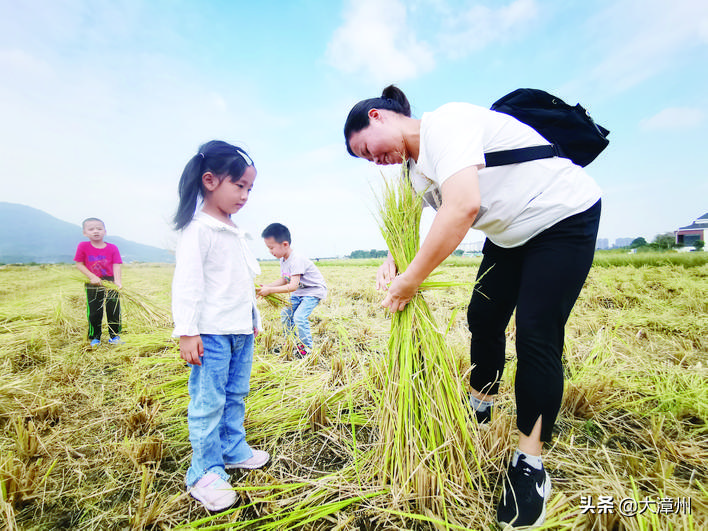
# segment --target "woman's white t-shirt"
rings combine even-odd
[[[506,248],[520,246],[539,233],[566,218],[586,210],[601,198],[601,190],[592,178],[579,166],[564,158],[555,157],[479,170],[481,209],[471,228],[483,231],[492,242]],[[422,116],[420,134],[420,148],[417,162],[411,161],[410,177],[417,192],[425,194],[426,202],[437,208],[440,200],[440,188],[447,179],[464,168],[485,165],[484,153],[547,144],[546,140],[532,128],[510,116],[468,103],[449,103]]]

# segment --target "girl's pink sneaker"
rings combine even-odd
[[[229,483],[223,479],[216,473],[210,472],[204,476],[189,489],[189,494],[203,504],[205,508],[211,511],[222,511],[232,506],[236,500],[236,494]]]
[[[259,469],[269,462],[270,456],[267,451],[252,449],[253,456],[250,458],[238,463],[225,463],[225,469]]]

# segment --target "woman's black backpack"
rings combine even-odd
[[[520,88],[499,99],[491,106],[492,110],[510,115],[533,128],[552,144],[546,145],[485,153],[486,167],[498,166],[557,156],[570,159],[576,164],[584,167],[594,160],[610,142],[606,137],[610,131],[595,123],[586,110],[579,104],[573,107],[553,95],[538,89]]]

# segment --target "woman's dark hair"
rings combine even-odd
[[[199,198],[204,196],[205,191],[203,187],[202,177],[205,172],[212,172],[220,181],[229,176],[232,182],[237,182],[243,175],[248,166],[253,166],[253,162],[246,152],[242,149],[222,141],[214,140],[202,145],[196,155],[192,157],[185,167],[179,182],[178,192],[179,196],[179,204],[173,220],[176,230],[184,228],[193,218]]]
[[[351,156],[356,156],[352,151],[349,142],[351,135],[362,130],[368,126],[370,121],[368,112],[372,109],[376,109],[389,110],[411,118],[411,109],[408,100],[403,91],[394,85],[388,85],[382,92],[381,98],[372,98],[360,101],[352,108],[346,120],[344,128],[344,133],[347,150]]]

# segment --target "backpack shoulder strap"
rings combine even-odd
[[[553,143],[547,145],[535,146],[485,153],[485,167],[492,167],[525,162],[538,159],[549,158],[560,156],[556,147]]]

